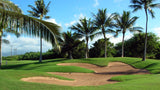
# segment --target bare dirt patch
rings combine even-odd
[[[127,64],[126,64],[119,62],[110,62],[107,67],[100,67],[95,65],[84,63],[62,63],[57,65],[70,66],[77,66],[93,70],[96,72],[94,73],[67,73],[53,72],[49,72],[47,73],[54,74],[69,78],[74,79],[74,81],[60,80],[55,78],[45,77],[34,77],[24,78],[20,79],[23,81],[32,82],[44,83],[51,84],[63,85],[68,86],[95,86],[107,84],[116,83],[116,81],[110,81],[110,78],[116,76],[122,75],[137,74],[148,74],[150,73],[146,70],[142,69],[136,69]]]

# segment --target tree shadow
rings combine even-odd
[[[32,64],[43,64],[53,62],[58,62],[70,60],[71,59],[59,59],[55,60],[54,58],[54,60],[53,59],[49,60],[45,60],[47,61],[43,60],[42,62],[36,62]]]
[[[43,64],[51,62],[59,62],[68,60],[70,59],[59,59],[55,60],[47,60],[45,61],[44,59],[42,63],[41,61],[41,63],[37,61],[37,62],[30,63],[24,64],[10,65],[6,65],[2,66],[2,69],[18,69],[22,67],[24,67],[31,64],[39,64],[39,66],[35,66],[35,68],[38,67],[43,66],[41,65],[45,66],[47,65],[43,65]],[[25,69],[28,70],[32,70],[30,69]],[[20,60],[19,62],[21,62]],[[33,67],[32,66],[32,68],[33,68]]]
[[[150,73],[146,70],[142,69],[138,70],[134,71],[136,70],[131,70],[118,72],[117,71],[115,72],[107,72],[95,73],[95,74],[108,75],[128,75],[133,74],[144,73],[148,74]]]
[[[135,64],[143,61],[137,61],[129,64]]]
[[[144,66],[144,69],[156,66],[159,64],[157,63],[153,63],[149,65],[148,64],[145,68]]]

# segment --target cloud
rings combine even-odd
[[[52,18],[53,19],[50,19],[46,20],[46,21],[54,23],[60,26],[63,26],[61,24],[56,22],[56,20]]]
[[[37,37],[32,38],[28,37],[23,37],[17,38],[14,36],[9,35],[6,37],[4,38],[10,41],[10,44],[6,45],[8,44],[2,44],[2,54],[3,56],[7,56],[11,55],[11,45],[12,47],[12,55],[19,54],[23,54],[27,52],[39,52],[40,50],[40,39]],[[42,46],[42,51],[45,52],[49,49],[52,49],[52,45],[49,43],[43,40],[42,43],[43,41]]]
[[[83,18],[85,17],[83,13],[78,14],[80,15],[75,14],[74,16],[77,20],[78,17],[78,19]]]
[[[95,2],[93,6],[95,7],[99,6],[99,1],[98,0],[94,0],[94,2]]]
[[[76,19],[70,22],[65,24],[66,27],[69,27],[73,25],[78,22],[79,22],[80,17],[81,18],[84,18],[85,17],[81,12],[79,15],[75,14],[74,17]]]
[[[68,27],[69,27],[75,24],[77,21],[76,20],[74,21],[69,22],[71,23],[66,23],[65,26]]]
[[[120,42],[122,42],[122,35],[121,35],[117,37],[113,37],[113,35],[111,34],[106,34],[106,37],[111,39],[108,40],[113,43],[115,45]],[[93,41],[89,41],[89,44],[90,46],[97,41],[97,40],[102,39],[104,38],[102,34],[101,36],[97,36],[96,39],[95,37]],[[131,33],[126,33],[125,40],[127,40],[131,38],[132,36],[133,38],[133,34]]]
[[[160,36],[160,27],[157,27],[152,29],[154,33],[158,36]]]

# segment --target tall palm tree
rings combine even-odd
[[[54,41],[54,44],[58,45],[57,39],[57,35],[58,36],[60,35],[59,30],[60,27],[57,25],[53,23],[47,22],[42,20],[27,16],[28,15],[23,15],[21,9],[16,5],[10,1],[8,0],[0,0],[0,67],[1,69],[2,59],[2,55],[1,51],[2,39],[3,32],[5,31],[9,32],[10,31],[12,32],[16,32],[16,33],[18,32],[22,34],[22,31],[24,34],[24,32],[28,34],[26,35],[30,35],[39,36],[39,31],[41,31],[45,34],[43,34],[43,38],[47,41],[51,42],[52,44]],[[43,29],[41,28],[40,27],[40,26],[44,28]],[[9,28],[9,30],[7,29],[5,28]],[[44,31],[45,29],[45,33]],[[51,39],[52,38],[54,39]]]
[[[112,28],[114,25],[113,21],[114,17],[114,14],[109,15],[109,16],[106,14],[107,12],[106,13],[107,9],[103,9],[105,10],[101,9],[103,10],[99,9],[97,14],[93,14],[94,18],[95,18],[93,22],[94,22],[95,26],[100,30],[102,30],[97,34],[100,34],[104,36],[105,42],[105,59],[107,56],[107,44],[106,33],[113,33],[114,31],[109,28]]]
[[[94,28],[93,22],[92,24],[91,19],[87,20],[86,17],[81,19],[78,21],[80,22],[75,25],[72,25],[70,28],[70,29],[75,31],[78,35],[85,38],[86,44],[86,53],[85,57],[88,58],[89,54],[88,51],[89,53],[88,44],[90,38],[92,40],[95,34],[96,28],[95,26]]]
[[[154,8],[158,7],[158,5],[160,5],[160,4],[154,4],[152,3],[157,0],[135,0],[131,0],[132,5],[129,6],[132,8],[133,8],[133,12],[134,12],[138,10],[144,9],[145,10],[146,20],[146,29],[145,40],[144,51],[144,55],[142,61],[145,61],[146,59],[147,44],[147,36],[148,22],[148,11],[151,15],[153,19],[155,16],[154,15],[154,11],[151,9]]]
[[[38,18],[40,18],[41,21],[43,18],[48,19],[51,17],[47,16],[46,16],[48,12],[48,8],[51,2],[50,2],[46,5],[45,6],[44,0],[39,0],[35,1],[35,7],[31,5],[27,5],[33,10],[31,11],[27,11],[29,12],[31,16]],[[40,32],[40,57],[39,62],[42,62],[42,34],[44,33]]]
[[[72,53],[75,47],[76,47],[80,44],[82,43],[77,36],[76,33],[72,33],[68,31],[66,32],[65,32],[62,34],[63,38],[62,52],[64,53],[67,52],[69,56],[69,59],[73,59]]]
[[[0,67],[1,69],[2,59],[2,42],[7,42],[7,41],[2,39],[3,34],[4,30],[7,26],[8,24],[7,25],[8,21],[7,14],[5,10],[6,10],[10,9],[8,10],[13,11],[17,13],[21,13],[21,10],[17,7],[19,6],[17,6],[11,2],[7,0],[6,1],[2,0],[0,2],[1,15],[0,13]]]
[[[131,17],[130,12],[126,11],[128,12],[124,11],[123,12],[122,16],[118,14],[116,15],[116,19],[115,20],[118,28],[117,33],[122,32],[123,35],[122,40],[122,56],[120,57],[124,57],[124,43],[125,33],[128,31],[133,32],[137,32],[135,31],[141,32],[142,27],[141,29],[141,27],[133,27],[133,26],[135,22],[138,18],[139,17],[133,16],[135,17]]]

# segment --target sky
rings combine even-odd
[[[46,4],[50,1],[51,1],[51,3],[49,7],[49,12],[47,15],[52,17],[46,21],[55,23],[61,26],[61,32],[71,31],[70,30],[68,27],[69,27],[72,25],[73,25],[78,22],[79,19],[85,17],[93,19],[93,12],[95,15],[98,11],[98,9],[103,9],[107,8],[107,14],[109,15],[112,13],[116,12],[122,15],[123,11],[128,11],[132,12],[132,10],[133,9],[129,8],[130,2],[130,0],[44,0]],[[5,37],[4,38],[10,41],[10,45],[2,44],[2,52],[3,56],[10,56],[11,54],[11,49],[12,51],[12,55],[19,54],[23,54],[26,52],[38,52],[40,47],[40,41],[38,37],[26,37],[25,35],[21,35],[21,37],[17,38],[13,35],[9,34]],[[149,15],[148,31],[151,32],[155,33],[158,36],[160,36],[160,9],[158,8],[159,9],[154,9],[156,18],[152,19]],[[29,5],[33,5],[34,7],[34,1],[36,0],[10,0],[17,5],[22,9],[23,13],[23,14],[27,15],[30,14],[26,11],[28,10],[32,10],[27,6]],[[145,14],[144,10],[140,10],[136,12],[131,14],[132,18],[133,16],[137,16],[139,17],[134,26],[140,26],[144,28],[145,28]],[[113,36],[114,35],[106,35],[110,38],[111,36],[110,41],[115,44],[122,41],[122,36],[121,34],[116,38],[111,37]],[[52,49],[52,45],[50,43],[46,42],[43,39],[43,52],[45,52],[49,49]],[[101,36],[99,36],[94,39],[94,40],[89,42],[90,46],[96,41],[101,38],[104,38]],[[131,33],[127,32],[125,39],[126,40],[132,37],[133,35],[133,33]],[[156,3],[160,3],[160,0],[156,0],[155,4]],[[145,30],[142,31],[145,32]]]

